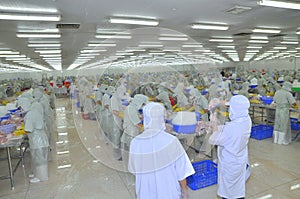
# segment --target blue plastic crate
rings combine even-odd
[[[273,98],[268,96],[262,96],[261,99],[262,100],[264,104],[271,104],[273,102]]]
[[[199,112],[195,112],[197,122],[198,120],[199,122],[201,118],[201,114]]]
[[[300,124],[298,123],[298,119],[296,118],[290,118],[291,124],[291,129],[294,130],[300,130]]]
[[[178,133],[187,134],[191,134],[195,133],[196,128],[196,124],[192,125],[179,125],[173,124],[173,130]]]
[[[187,184],[189,188],[193,190],[197,190],[203,188],[213,185],[217,184],[218,183],[218,179],[217,164],[213,162],[210,160],[203,160],[205,161],[197,162],[192,164],[194,168],[195,172],[195,174],[187,178]]]
[[[15,112],[20,110],[20,108],[16,108],[16,109],[7,110],[11,113],[15,113]]]
[[[7,120],[10,118],[10,114],[8,114],[2,117],[0,117],[0,121]]]
[[[262,125],[257,125],[252,127],[251,132],[250,138],[253,138],[257,140],[261,140],[269,138],[272,138],[273,132],[274,127],[273,126],[261,124]]]
[[[4,133],[4,134],[8,134],[13,132],[15,130],[16,126],[15,124],[6,124],[8,125],[4,125],[0,126],[0,131]]]

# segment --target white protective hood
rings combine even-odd
[[[164,117],[165,109],[161,104],[157,103],[151,102],[144,107],[143,111],[144,117],[144,121],[145,129],[143,133],[137,136],[132,140],[130,148],[130,152],[128,168],[131,173],[136,174],[142,174],[147,173],[154,172],[161,169],[166,167],[173,163],[186,152],[184,150],[177,138],[173,137],[164,131],[165,127]]]

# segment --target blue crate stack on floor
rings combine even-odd
[[[217,164],[210,160],[204,160],[204,161],[192,163],[193,166],[195,171],[195,174],[187,178],[187,184],[189,188],[193,190],[197,190],[203,188],[213,185],[217,184],[218,180]]]

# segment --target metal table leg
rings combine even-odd
[[[7,155],[8,164],[9,170],[9,176],[11,184],[11,190],[14,190],[14,177],[12,165],[10,151],[10,147],[6,147]]]

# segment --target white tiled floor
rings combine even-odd
[[[19,199],[23,198],[34,199],[71,199],[75,198],[86,199],[112,199],[116,198],[128,199],[135,198],[134,190],[134,186],[127,186],[126,176],[123,171],[124,166],[121,162],[113,159],[111,146],[105,144],[100,135],[100,130],[97,121],[86,120],[82,120],[81,113],[69,99],[63,98],[57,99],[56,116],[56,149],[53,153],[52,160],[49,164],[49,180],[36,184],[29,184],[28,178],[30,163],[29,156],[29,152],[26,153],[25,168],[20,167],[15,174],[15,190],[10,190],[9,180],[0,180],[0,198],[11,199]],[[300,138],[288,146],[282,146],[273,144],[271,139],[259,141],[251,139],[249,147],[250,162],[252,166],[252,174],[246,185],[246,198],[253,199],[264,199],[268,198],[281,199],[300,199]],[[204,198],[211,199],[218,198],[216,195],[217,186],[213,186],[195,191],[190,191],[190,199]],[[4,174],[7,170],[7,162],[0,162],[0,175]],[[0,154],[4,154],[4,151],[0,151]]]

